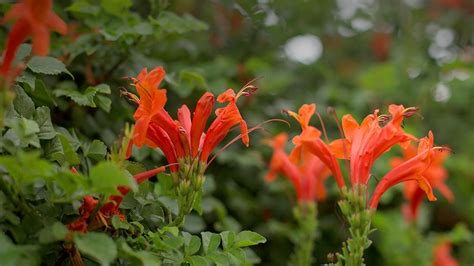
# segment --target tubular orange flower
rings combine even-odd
[[[65,35],[67,31],[67,25],[52,11],[52,0],[23,0],[19,3],[15,4],[5,15],[1,22],[4,23],[11,20],[17,20],[8,35],[7,45],[2,65],[0,69],[0,74],[5,76],[10,74],[11,69],[11,65],[19,45],[24,42],[29,35],[32,35],[33,53],[37,55],[44,56],[48,54],[49,48],[49,33],[50,29]]]
[[[360,125],[357,122],[351,115],[345,115],[342,120],[342,125],[344,133],[344,139],[337,140],[331,144],[331,148],[339,158],[350,159],[350,178],[352,186],[356,184],[361,184],[366,185],[370,176],[370,171],[375,160],[392,147],[397,144],[407,145],[412,140],[417,139],[411,135],[404,132],[401,126],[404,117],[412,116],[416,108],[405,108],[401,105],[389,105],[389,111],[392,117],[387,123],[389,116],[378,115],[378,110],[366,117]],[[379,124],[386,124],[382,126]]]
[[[431,185],[425,174],[436,156],[436,153],[446,149],[442,147],[433,147],[434,138],[432,132],[430,131],[427,137],[420,140],[418,147],[417,154],[413,157],[394,168],[384,176],[374,190],[373,196],[370,202],[370,208],[376,209],[379,201],[384,192],[391,187],[399,183],[407,181],[416,181],[419,187],[427,196],[430,201],[436,200],[436,198],[433,194]]]
[[[215,100],[214,94],[206,92],[198,101],[192,117],[189,108],[184,104],[178,110],[178,120],[174,120],[164,108],[167,100],[166,95],[166,90],[157,88],[166,74],[160,66],[148,73],[145,68],[134,82],[139,94],[139,98],[130,93],[124,93],[139,105],[134,115],[136,122],[132,139],[133,144],[139,147],[145,144],[153,148],[157,147],[161,149],[170,164],[183,162],[192,163],[197,157],[202,164],[206,164],[209,156],[212,151],[224,138],[232,127],[240,125],[242,141],[248,146],[249,141],[247,125],[243,119],[236,104],[237,98],[250,95],[257,89],[252,85],[247,85],[236,95],[231,88],[219,95],[218,101],[222,103],[228,102],[226,106],[215,111],[217,116],[205,134],[204,132],[207,121],[212,111]],[[170,167],[172,172],[176,172],[180,168],[176,165]]]
[[[330,171],[321,160],[306,149],[301,143],[300,139],[320,137],[320,133],[316,128],[309,126],[310,119],[315,112],[316,108],[314,104],[305,104],[299,109],[298,114],[291,111],[287,111],[288,114],[296,119],[302,128],[301,134],[293,138],[294,147],[289,156],[285,153],[284,148],[288,138],[287,134],[283,133],[276,136],[271,143],[274,149],[274,151],[270,165],[270,169],[266,177],[266,181],[272,181],[276,174],[280,173],[288,177],[293,184],[297,194],[298,201],[303,202],[318,200],[324,200],[326,193],[323,183],[325,179],[329,176]]]
[[[306,153],[307,152],[311,153],[321,160],[331,171],[333,174],[339,187],[341,188],[345,186],[343,177],[338,163],[334,153],[330,150],[328,145],[321,140],[321,132],[314,127],[308,125],[311,117],[316,111],[316,104],[304,104],[299,110],[298,114],[288,111],[288,114],[296,119],[300,124],[302,128],[302,131],[301,135],[297,136],[292,140],[295,147],[291,157],[300,157],[304,147]]]
[[[433,156],[431,163],[428,168],[424,172],[424,176],[433,188],[436,188],[448,201],[452,202],[454,199],[454,195],[444,182],[448,178],[448,174],[446,170],[443,166],[443,164],[449,153],[445,152],[435,152]],[[424,191],[418,186],[416,181],[408,181],[404,183],[404,195],[407,200],[409,200],[409,204],[402,207],[405,218],[409,221],[415,220],[417,216],[418,210],[424,198]],[[403,158],[394,158],[390,160],[390,164],[394,168],[416,156],[417,152],[416,146],[410,145],[402,149],[403,153]]]
[[[203,143],[201,155],[200,157],[202,162],[206,162],[211,152],[224,138],[232,127],[239,124],[243,143],[247,146],[249,145],[249,140],[247,124],[243,119],[236,104],[237,99],[241,96],[246,95],[245,86],[236,96],[232,89],[228,89],[223,93],[219,95],[217,101],[221,103],[228,102],[227,107],[219,108],[216,111],[217,118],[213,122],[208,129]]]
[[[207,91],[198,101],[194,112],[193,117],[191,128],[191,142],[192,156],[195,157],[197,156],[198,152],[202,147],[202,142],[205,137],[203,133],[208,119],[212,111],[213,106],[215,101],[215,96]]]
[[[433,266],[458,266],[459,264],[457,261],[451,254],[452,245],[447,240],[436,245],[433,250]]]
[[[288,138],[287,133],[281,133],[274,138],[270,143],[274,149],[268,172],[264,179],[269,182],[274,180],[277,174],[281,174],[287,177],[292,183],[296,191],[298,202],[311,202],[315,200],[321,201],[325,199],[326,195],[326,191],[324,187],[324,180],[328,177],[330,173],[327,167],[315,156],[307,152],[305,158],[300,160],[292,160],[291,157],[286,154],[284,148]]]

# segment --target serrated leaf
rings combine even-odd
[[[94,140],[90,145],[86,151],[85,150],[84,155],[88,157],[97,161],[102,160],[105,156],[107,153],[107,147],[102,141],[98,140]]]
[[[69,141],[69,140],[66,136],[61,133],[62,134],[58,134],[58,137],[62,147],[64,158],[68,163],[72,165],[76,165],[80,163],[79,157],[78,156],[74,148]]]
[[[130,187],[131,189],[136,190],[137,186],[135,181],[131,176],[127,176],[123,170],[116,164],[112,162],[101,162],[90,170],[90,179],[92,183],[92,190],[98,193],[113,194],[118,194],[117,187],[122,186]]]
[[[17,80],[15,81],[23,83],[29,85],[33,92],[35,89],[35,84],[36,76],[30,73],[30,72],[25,71],[15,79]]]
[[[15,97],[13,101],[13,105],[14,105],[16,111],[21,115],[27,118],[31,117],[35,109],[34,103],[31,99],[20,86],[15,86]]]
[[[63,240],[66,238],[68,231],[67,227],[63,224],[59,222],[55,222],[50,226],[48,226],[44,228],[39,232],[39,237],[38,235],[39,241],[40,243],[45,244]]]
[[[266,242],[266,238],[257,233],[250,231],[243,231],[239,233],[238,234],[235,243],[236,248],[237,247],[245,247],[255,245]]]
[[[78,104],[82,106],[96,107],[96,105],[94,101],[94,98],[97,92],[97,90],[91,87],[88,88],[82,93],[71,87],[65,87],[67,88],[62,88],[54,90],[53,94],[57,97],[59,97],[64,96],[69,98]]]
[[[191,31],[200,31],[208,29],[208,25],[201,21],[188,14],[181,17],[171,12],[166,11],[162,11],[157,19],[151,19],[151,22],[156,25],[160,26],[160,29],[167,32],[177,33],[180,34]]]
[[[48,107],[43,106],[37,108],[34,113],[34,119],[38,125],[39,127],[39,131],[38,135],[39,139],[46,139],[46,140],[54,138],[56,136],[56,132],[52,124],[50,115],[50,111]]]
[[[205,254],[215,251],[218,247],[220,245],[221,239],[220,235],[218,234],[213,233],[209,232],[203,232],[201,233],[202,241],[202,245],[204,253]]]
[[[102,265],[110,265],[114,261],[117,256],[117,249],[115,244],[113,240],[106,234],[93,232],[90,232],[86,234],[80,234],[74,235],[73,240],[80,252],[93,258]]]
[[[61,73],[65,73],[69,75],[73,79],[74,79],[73,75],[68,71],[63,63],[59,60],[55,58],[46,56],[34,56],[28,61],[27,66],[30,70],[36,73],[44,74],[49,75],[57,75]]]

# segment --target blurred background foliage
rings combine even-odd
[[[296,110],[302,103],[316,103],[332,140],[340,137],[336,123],[325,109],[330,106],[335,108],[339,117],[350,112],[358,120],[379,107],[383,113],[390,103],[420,107],[420,115],[407,120],[404,128],[418,136],[424,136],[432,129],[437,144],[449,146],[454,152],[447,164],[449,174],[448,185],[455,193],[455,202],[451,204],[441,197],[434,203],[424,203],[418,224],[410,226],[403,221],[399,206],[403,201],[402,189],[394,190],[384,197],[374,222],[379,231],[371,236],[374,241],[366,256],[369,265],[427,265],[431,260],[431,250],[436,236],[448,237],[454,244],[454,254],[463,265],[474,262],[474,244],[469,238],[469,230],[474,230],[474,130],[474,2],[470,0],[320,0],[316,1],[260,0],[256,1],[136,0],[78,0],[74,1],[55,1],[55,11],[70,25],[67,37],[53,36],[51,56],[61,59],[75,78],[65,74],[55,76],[23,74],[20,78],[25,83],[40,86],[48,93],[32,95],[34,100],[50,107],[52,123],[71,130],[81,139],[100,139],[109,147],[118,139],[126,122],[132,122],[134,106],[121,96],[120,89],[133,90],[128,77],[135,77],[142,67],[164,66],[168,74],[164,86],[169,92],[168,111],[174,116],[181,104],[193,105],[204,90],[219,94],[229,87],[236,89],[256,77],[259,91],[239,104],[244,117],[251,127],[271,118],[285,118],[281,111],[285,109]],[[287,260],[292,246],[291,235],[294,225],[291,207],[294,203],[294,193],[289,183],[282,179],[275,183],[266,184],[263,179],[271,151],[262,141],[282,131],[299,132],[298,125],[290,120],[290,126],[276,122],[265,124],[265,131],[257,131],[251,135],[251,146],[247,149],[237,142],[221,154],[209,169],[205,195],[203,200],[204,216],[190,215],[184,228],[190,232],[250,229],[259,232],[267,238],[269,242],[254,249],[264,265],[280,265]],[[315,253],[318,263],[327,262],[346,237],[345,225],[336,204],[340,194],[330,178],[327,184],[329,191],[328,198],[318,205],[320,230]],[[135,150],[132,158],[150,167],[165,161],[158,152],[145,149]],[[102,83],[109,84],[111,101],[103,100],[88,96],[86,88]],[[388,159],[400,151],[394,150],[377,162],[373,174],[378,178],[389,169]],[[76,98],[68,96],[64,91],[76,91]],[[4,41],[8,31],[1,29],[1,37]],[[5,11],[11,5],[2,3],[1,10]],[[312,124],[320,126],[315,119]]]

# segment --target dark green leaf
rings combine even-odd
[[[93,258],[102,265],[108,265],[112,263],[115,259],[117,255],[117,251],[116,246],[114,242],[110,237],[102,233],[90,232],[86,234],[78,234],[73,237],[74,242],[81,253],[82,253]]]
[[[103,159],[107,153],[107,147],[102,141],[98,140],[94,140],[90,145],[86,151],[85,150],[84,155],[90,158],[98,161]]]
[[[90,172],[90,178],[92,182],[92,190],[98,193],[114,194],[118,194],[117,187],[120,186],[124,186],[132,188],[134,190],[136,190],[137,186],[135,181],[131,176],[127,176],[123,170],[119,166],[112,162],[101,162],[93,167]]]
[[[15,86],[15,94],[16,94],[15,98],[13,102],[15,109],[19,114],[27,118],[29,118],[32,116],[35,109],[34,103],[31,99],[20,86]]]
[[[57,59],[52,57],[42,56],[33,56],[29,61],[27,64],[27,67],[34,72],[37,73],[45,74],[50,75],[56,75],[61,73],[65,73],[69,75],[74,79],[73,75],[68,71],[63,63]]]
[[[37,108],[34,113],[34,119],[38,125],[39,127],[39,131],[38,135],[39,139],[51,139],[55,137],[56,136],[56,132],[52,124],[50,115],[50,111],[48,107],[43,106]]]
[[[39,233],[39,242],[45,244],[50,243],[58,241],[61,241],[65,239],[68,232],[68,231],[67,227],[63,224],[59,222],[55,222],[50,226],[43,228]]]

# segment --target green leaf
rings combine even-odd
[[[52,124],[50,114],[50,109],[47,107],[43,106],[37,108],[34,113],[34,119],[38,125],[39,127],[39,131],[38,135],[39,139],[46,139],[46,140],[54,138],[56,136],[56,132]]]
[[[122,257],[123,253],[128,256],[126,257],[132,258],[138,261],[140,263],[134,264],[133,261],[131,265],[155,266],[160,266],[161,264],[162,259],[157,256],[145,251],[135,251],[130,248],[125,242],[120,242],[120,254]]]
[[[16,156],[0,156],[0,164],[8,171],[10,176],[14,178],[18,182],[33,182],[39,179],[44,179],[50,177],[54,173],[54,169],[52,165],[48,162],[39,158],[39,153],[21,153]]]
[[[208,264],[206,260],[206,259],[201,256],[190,256],[188,260],[191,266],[207,266]]]
[[[201,21],[188,14],[181,17],[171,12],[166,11],[162,11],[157,19],[151,19],[152,24],[158,25],[163,31],[168,32],[176,33],[180,34],[191,31],[200,31],[208,29],[208,25]]]
[[[226,231],[220,233],[222,241],[222,245],[224,249],[224,250],[228,250],[232,248],[233,247],[236,236],[235,232],[230,231]]]
[[[221,265],[224,266],[229,265],[229,258],[224,253],[219,251],[216,251],[212,253],[207,255],[206,254],[206,258],[212,261],[217,265]]]
[[[194,89],[196,89],[200,88],[204,89],[207,87],[206,82],[203,76],[197,72],[196,71],[188,70],[182,70],[179,74],[179,84],[175,89],[174,91],[180,95],[182,97],[186,97],[190,95]]]
[[[101,162],[92,168],[90,172],[90,177],[92,184],[92,190],[98,193],[114,194],[118,194],[117,187],[120,186],[124,186],[132,188],[135,191],[137,187],[137,184],[131,176],[127,176],[123,170],[116,164],[110,161],[108,162]]]
[[[59,222],[55,222],[50,226],[43,228],[39,233],[39,242],[43,244],[52,243],[52,242],[61,241],[65,239],[67,235],[68,231],[67,227],[63,224]]]
[[[212,252],[216,250],[220,244],[221,240],[221,238],[219,234],[217,234],[209,232],[202,232],[201,234],[202,240],[202,244],[204,253],[207,254]]]
[[[34,103],[31,99],[20,86],[15,86],[15,94],[16,94],[15,98],[13,102],[15,109],[19,114],[27,118],[31,117],[35,109]]]
[[[97,107],[97,105],[106,112],[110,111],[111,104],[111,100],[109,98],[98,94],[110,94],[111,92],[110,87],[105,84],[100,84],[96,86],[92,86],[87,88],[83,93],[79,91],[74,88],[73,84],[69,84],[69,86],[65,86],[61,88],[55,89],[54,94],[58,97],[64,96],[69,98],[78,104],[82,106]]]
[[[74,235],[73,240],[80,252],[95,259],[99,264],[104,265],[110,265],[114,261],[117,256],[117,249],[115,244],[113,240],[106,234],[93,232],[90,232],[86,234],[80,234]]]
[[[69,98],[78,104],[82,106],[96,107],[96,105],[94,101],[94,98],[97,92],[97,90],[92,87],[87,88],[84,93],[82,93],[71,87],[67,87],[63,88],[57,89],[53,92],[56,97],[59,97],[64,96]]]
[[[188,256],[192,255],[199,251],[199,250],[201,246],[201,239],[198,237],[190,234],[186,232],[182,232],[183,237],[184,241],[184,245],[185,255]]]
[[[133,5],[132,4],[131,0],[101,0],[101,5],[102,7],[106,12],[120,17],[123,16],[124,12],[127,13],[129,8]]]
[[[235,243],[236,248],[237,247],[243,247],[255,245],[266,242],[266,238],[257,233],[250,231],[243,231],[239,233],[238,234]]]
[[[119,216],[118,215],[114,215],[111,220],[112,226],[116,229],[122,229],[127,230],[131,227],[130,226],[128,223],[121,221]]]
[[[53,96],[51,90],[47,88],[43,81],[40,79],[36,79],[34,85],[34,90],[30,94],[36,101],[44,105],[53,106],[57,106],[56,98]]]
[[[100,109],[101,109],[108,113],[109,112],[110,112],[112,101],[111,99],[105,96],[100,95],[96,95],[94,99],[94,101]]]
[[[84,155],[88,157],[97,161],[102,160],[105,156],[107,153],[107,147],[102,141],[98,140],[94,140],[90,145],[86,151],[84,151]]]
[[[80,160],[74,148],[71,144],[69,140],[66,136],[62,134],[58,134],[58,137],[61,144],[65,161],[72,165],[76,165],[80,163]]]
[[[30,265],[40,265],[41,259],[38,253],[39,247],[31,245],[14,245],[10,239],[0,230],[0,262],[2,266]]]
[[[65,66],[61,61],[57,59],[52,57],[42,56],[33,56],[29,61],[26,66],[32,71],[36,73],[51,75],[57,75],[61,73],[65,73],[71,76],[72,79],[74,79],[73,75],[67,70]]]

